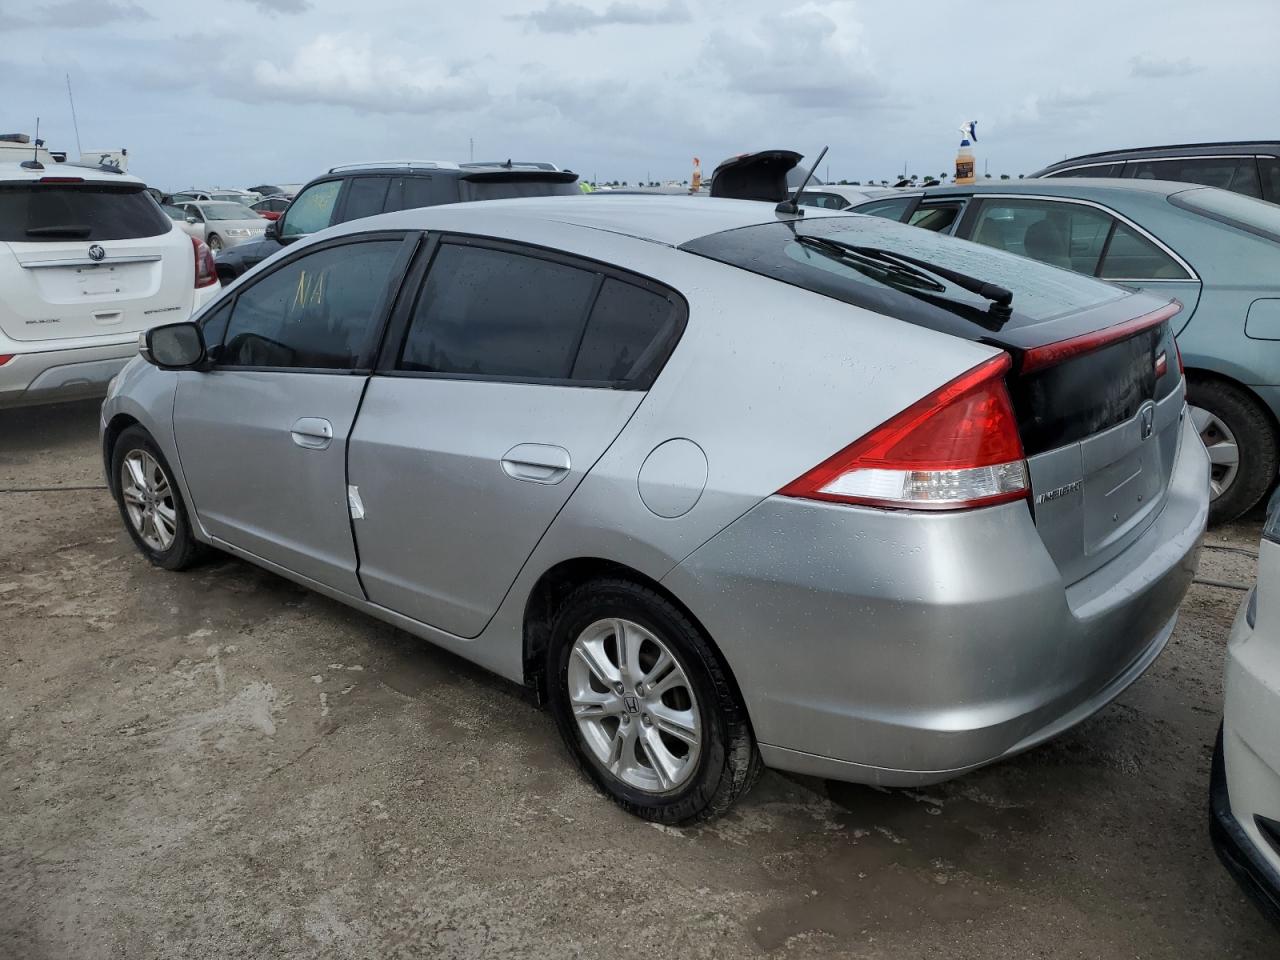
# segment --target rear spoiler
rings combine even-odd
[[[458,178],[463,181],[488,183],[517,182],[575,183],[578,179],[578,175],[571,171],[552,171],[524,168],[515,169],[479,171],[465,174]]]

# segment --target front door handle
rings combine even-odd
[[[556,484],[567,476],[571,468],[571,459],[568,451],[558,446],[544,444],[528,443],[514,446],[502,457],[501,466],[506,475],[517,480],[546,484]]]
[[[297,420],[291,428],[291,438],[296,445],[309,449],[324,449],[330,446],[333,436],[333,428],[330,422],[321,418],[304,417]]]

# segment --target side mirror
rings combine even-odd
[[[206,359],[206,351],[201,328],[193,322],[180,322],[155,327],[145,332],[141,337],[140,352],[144,359],[162,369],[171,370],[194,369],[200,367]]]
[[[185,219],[188,224],[196,224],[200,222],[196,217],[192,216],[187,216]]]
[[[268,239],[280,240],[280,218],[275,220],[269,221],[265,228],[264,237]]]

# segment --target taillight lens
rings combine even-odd
[[[7,364],[12,358],[13,360],[13,355],[0,355],[0,366]]]
[[[786,496],[883,507],[930,510],[965,509],[1019,500],[1027,497],[1029,486],[1024,454],[1012,406],[1003,378],[1012,365],[1008,354],[1001,354],[969,371],[930,394],[783,488],[780,493]]]
[[[1175,299],[1161,308],[1119,324],[1060,341],[1031,348],[1023,353],[1019,371],[1023,375],[1061,363],[1073,358],[1138,334],[1169,320],[1181,311],[1183,305]]]
[[[198,289],[210,286],[218,282],[214,257],[208,246],[199,238],[191,237],[195,261],[195,279],[194,286]]]

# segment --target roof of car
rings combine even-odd
[[[468,220],[483,212],[486,221],[501,218],[515,223],[534,221],[555,222],[606,231],[672,246],[714,233],[778,220],[773,203],[713,198],[655,194],[645,195],[602,196],[581,195],[492,200],[434,206],[385,214],[362,223],[389,228],[421,228],[428,222],[437,229],[466,229]],[[839,212],[804,207],[806,219],[844,215]],[[787,221],[796,217],[782,216]]]
[[[1044,170],[1085,161],[1113,158],[1123,159],[1128,157],[1137,158],[1148,155],[1173,151],[1199,151],[1220,151],[1224,150],[1237,151],[1260,148],[1275,149],[1280,146],[1280,140],[1256,140],[1222,141],[1159,145],[1129,148],[1121,148],[1078,155],[1047,165]]]
[[[924,194],[928,196],[952,195],[1018,193],[1049,195],[1092,195],[1103,193],[1148,194],[1167,196],[1194,189],[1214,189],[1195,184],[1147,179],[1095,178],[1027,178],[1013,181],[985,181],[967,185],[946,185],[915,190],[903,190],[904,195]]]
[[[100,167],[68,163],[45,163],[42,170],[34,170],[22,167],[20,162],[0,161],[0,180],[9,181],[29,181],[34,182],[49,178],[65,179],[70,178],[78,178],[86,181],[122,184],[146,185],[140,178],[124,173]]]

